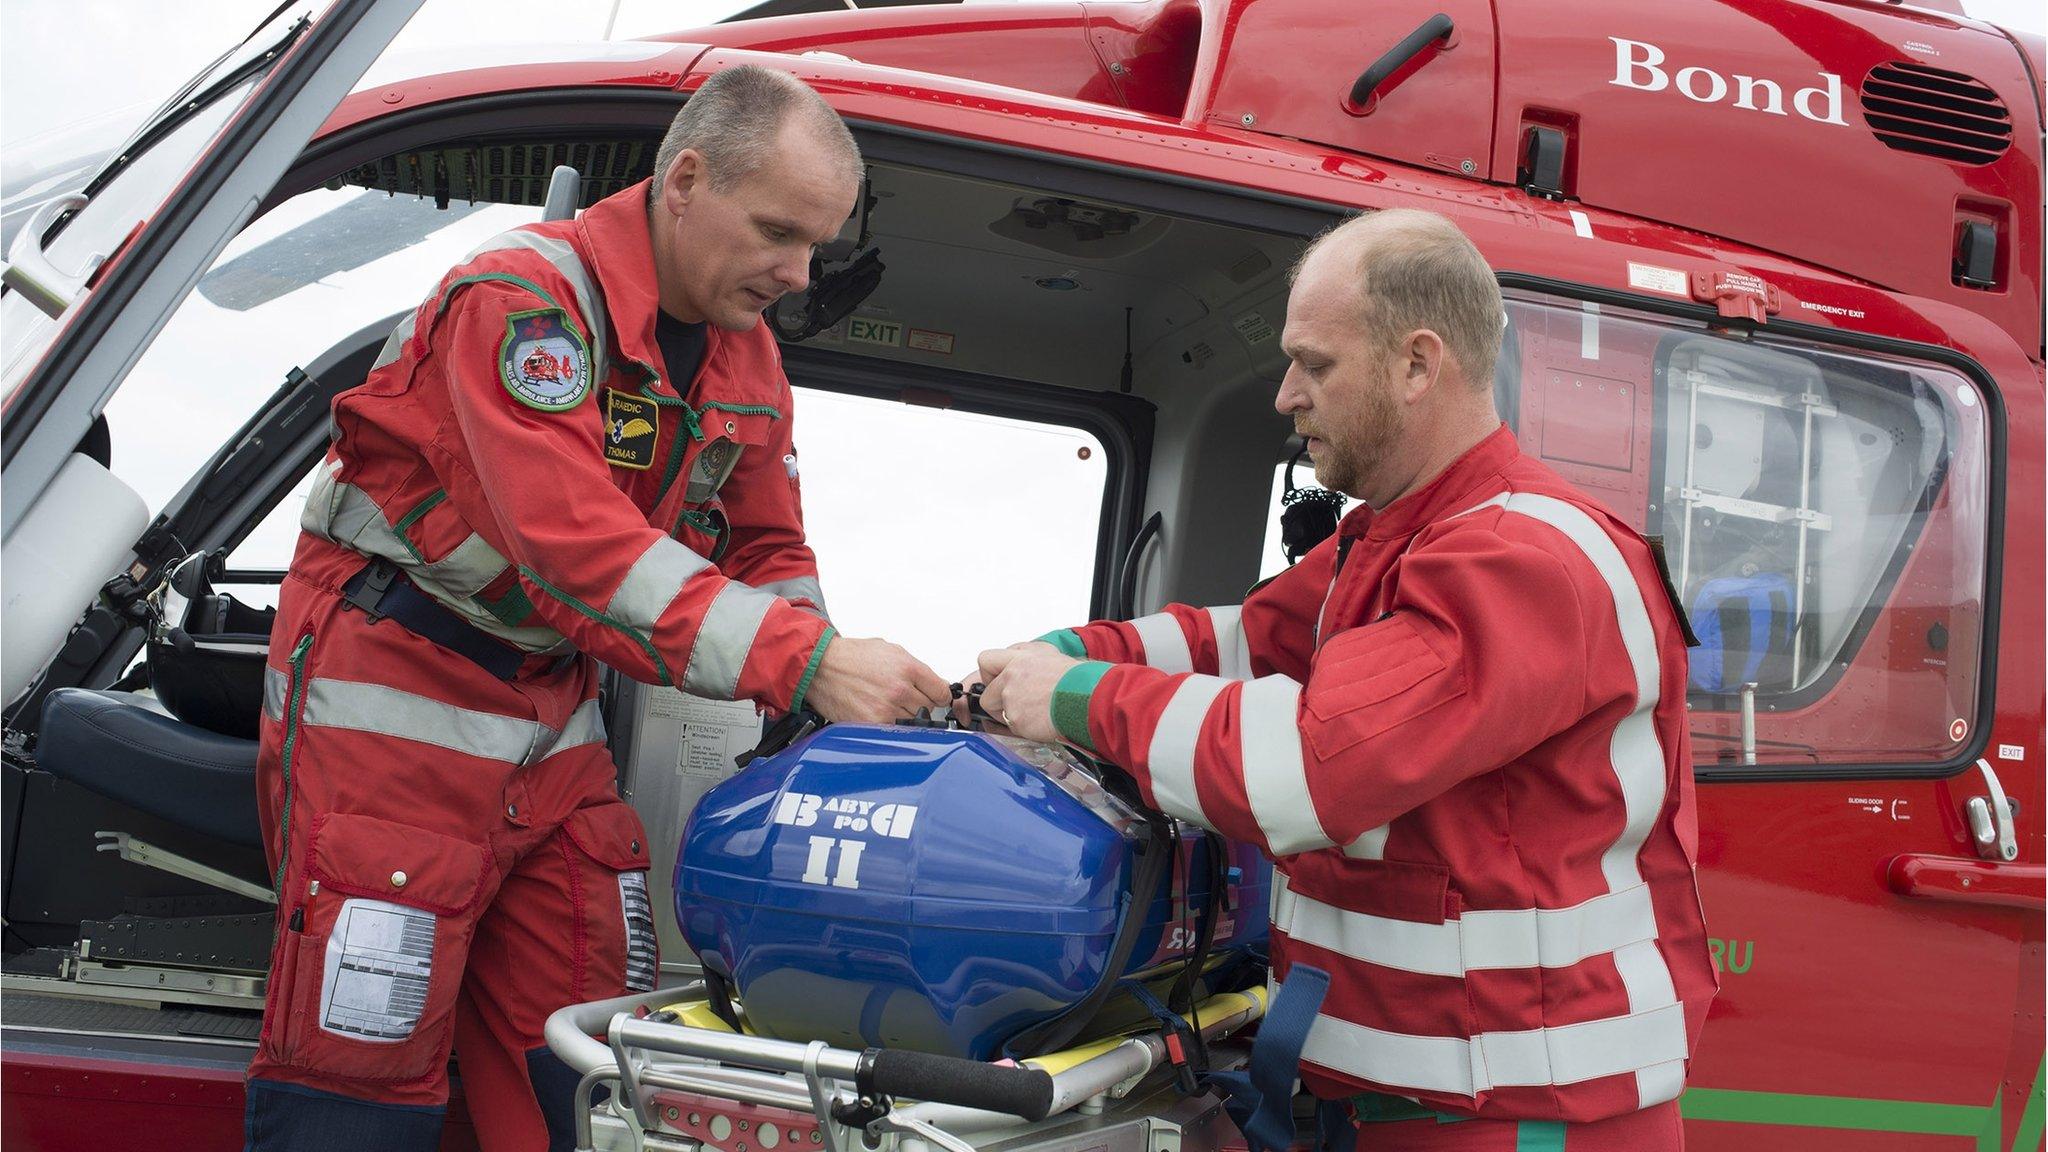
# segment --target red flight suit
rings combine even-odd
[[[1052,707],[1061,732],[1129,770],[1158,808],[1260,846],[1276,860],[1272,970],[1281,981],[1297,962],[1329,972],[1331,986],[1302,1054],[1301,1079],[1320,1098],[1418,1102],[1424,1115],[1476,1118],[1441,1127],[1384,1110],[1360,1131],[1364,1147],[1490,1147],[1527,1124],[1570,1130],[1573,1147],[1675,1147],[1677,1098],[1716,984],[1694,875],[1697,828],[1685,708],[1686,642],[1650,549],[1637,533],[1521,450],[1503,426],[1423,487],[1380,511],[1353,510],[1332,538],[1235,607],[1170,609],[1133,622],[1102,622],[1048,639],[1090,659],[1061,678]]]
[[[657,287],[643,181],[569,220],[522,228],[493,240],[450,272],[393,336],[366,382],[335,401],[333,448],[318,470],[272,640],[258,782],[266,844],[278,878],[279,926],[259,1053],[251,1066],[251,1146],[433,1146],[454,1045],[470,1114],[487,1149],[541,1149],[563,1121],[564,1085],[537,1085],[544,1019],[562,1005],[651,987],[657,973],[645,832],[620,797],[598,707],[599,660],[637,679],[789,711],[800,704],[831,637],[801,519],[789,387],[766,325],[741,333],[709,329],[702,367],[692,381],[668,380],[655,337]],[[469,637],[512,654],[509,679],[389,618],[372,622],[342,594],[374,556],[385,559]]]

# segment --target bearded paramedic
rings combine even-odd
[[[1686,713],[1685,633],[1650,548],[1634,529],[1523,452],[1494,410],[1491,388],[1504,315],[1497,283],[1478,251],[1446,218],[1400,209],[1355,218],[1316,242],[1297,266],[1282,344],[1291,361],[1276,402],[1307,438],[1319,481],[1362,500],[1331,539],[1236,606],[1176,607],[1130,622],[1101,622],[982,655],[983,705],[1024,737],[1071,742],[1128,769],[1157,808],[1262,847],[1275,861],[1272,968],[1284,995],[1291,977],[1328,985],[1300,1053],[1300,1079],[1318,1097],[1347,1104],[1363,1150],[1657,1152],[1682,1146],[1678,1101],[1715,987],[1694,873],[1697,830]]]
[[[279,923],[259,1049],[249,1071],[247,1126],[250,1149],[429,1150],[438,1146],[452,1046],[479,1144],[496,1152],[569,1147],[575,1074],[544,1047],[543,1022],[562,1005],[651,989],[658,974],[646,832],[619,792],[598,709],[599,660],[636,679],[785,712],[808,706],[828,719],[884,723],[946,699],[945,683],[895,644],[835,635],[803,530],[789,386],[761,309],[806,283],[810,254],[848,219],[862,180],[861,159],[847,128],[817,95],[785,73],[735,66],[706,81],[676,118],[657,156],[656,175],[563,220],[506,232],[453,269],[396,332],[366,382],[336,399],[333,448],[317,472],[272,640],[258,776],[262,823],[277,884]]]

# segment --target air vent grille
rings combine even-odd
[[[433,196],[443,208],[450,202],[481,202],[538,206],[545,203],[548,185],[555,165],[573,165],[583,177],[581,209],[650,175],[657,145],[652,140],[575,140],[542,142],[446,144],[394,155],[353,169],[339,179],[339,183],[413,196]]]
[[[1996,160],[2011,146],[2012,119],[2004,103],[1990,87],[1966,75],[1907,61],[1896,61],[1877,65],[1866,75],[1860,91],[1864,114],[1876,137],[1888,147],[1969,165],[1984,165]]]

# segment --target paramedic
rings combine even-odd
[[[782,72],[735,66],[706,82],[676,118],[658,152],[654,175],[564,220],[506,232],[450,271],[394,334],[366,382],[336,399],[331,452],[317,470],[272,640],[258,774],[262,822],[277,883],[279,921],[259,1050],[250,1068],[247,1127],[251,1149],[431,1150],[438,1145],[452,1046],[479,1143],[493,1152],[569,1148],[573,1073],[542,1044],[544,1019],[562,1005],[651,989],[657,973],[647,834],[620,797],[599,711],[599,661],[635,679],[788,712],[807,705],[829,719],[884,722],[946,699],[945,683],[894,644],[834,635],[803,532],[789,386],[761,309],[806,284],[811,252],[847,220],[862,181],[861,158],[844,124],[814,92]]]
[[[1686,641],[1651,549],[1633,528],[1523,452],[1495,412],[1491,390],[1504,319],[1498,284],[1477,249],[1444,217],[1393,209],[1350,220],[1314,243],[1297,266],[1282,343],[1290,363],[1275,404],[1306,438],[1321,483],[1362,500],[1332,538],[1236,606],[1169,609],[1131,622],[1100,622],[981,656],[985,707],[1027,738],[1066,740],[1126,768],[1158,809],[1259,846],[1276,861],[1272,969],[1283,991],[1298,966],[1308,989],[1329,979],[1298,1059],[1305,1087],[1350,1109],[1362,1149],[1658,1151],[1681,1146],[1678,1100],[1715,987],[1695,880],[1696,812],[1685,709]]]

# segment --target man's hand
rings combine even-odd
[[[1021,738],[1056,743],[1062,739],[1051,718],[1052,692],[1063,675],[1081,661],[1067,656],[1049,644],[1034,642],[983,652],[979,658],[979,671],[987,685],[982,694],[982,707]]]
[[[952,703],[955,719],[964,726],[970,721],[970,714],[968,704],[969,694],[976,685],[986,683],[986,678],[978,666],[958,679],[964,691],[962,696]],[[1009,644],[1004,651],[1043,651],[1057,654],[1059,650],[1052,644],[1038,639]]]
[[[897,645],[881,639],[835,636],[829,643],[806,698],[809,706],[829,721],[884,724],[915,715],[922,708],[947,706],[950,699],[949,687],[930,668]]]

